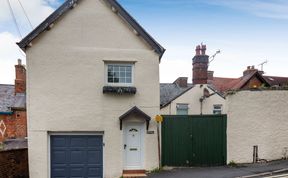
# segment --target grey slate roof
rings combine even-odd
[[[43,32],[47,30],[49,30],[51,24],[52,24],[64,14],[70,10],[79,0],[66,0],[57,10],[48,17],[38,26],[24,38],[18,43],[17,43],[20,48],[25,51],[25,50],[30,43]],[[107,3],[117,11],[118,15],[119,15],[132,27],[138,32],[139,36],[141,36],[154,50],[159,56],[159,59],[161,59],[165,51],[165,50],[153,37],[148,34],[145,30],[128,12],[115,0],[105,0],[103,1]]]
[[[0,84],[0,112],[10,112],[11,110],[11,108],[16,109],[25,109],[26,107],[26,95],[24,94],[20,94],[20,93],[15,95],[14,92],[14,85],[2,84]]]
[[[23,138],[24,139],[19,138],[21,139],[9,139],[4,141],[4,146],[3,150],[11,150],[20,149],[24,149],[28,148],[27,139]]]
[[[7,112],[11,111],[10,108],[14,103],[15,102],[14,89],[14,85],[12,85],[0,84],[0,112]]]
[[[161,83],[160,86],[160,107],[162,108],[164,107],[172,101],[183,94],[187,91],[194,87],[193,86],[192,84],[188,84],[187,87],[180,87],[175,83]]]

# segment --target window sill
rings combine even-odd
[[[112,93],[121,95],[122,94],[136,94],[136,87],[131,87],[115,86],[104,86],[103,89],[103,93],[105,94]]]

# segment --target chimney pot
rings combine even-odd
[[[246,70],[243,72],[243,76],[247,75],[253,72],[258,71],[258,69],[256,69],[254,65],[252,66],[248,66]]]
[[[200,45],[197,45],[196,48],[195,52],[196,50],[196,56],[199,56],[200,55],[200,51],[201,49]]]
[[[201,55],[206,55],[206,45],[201,44]]]

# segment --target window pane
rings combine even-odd
[[[119,83],[119,78],[114,78],[113,81],[115,83]]]
[[[120,78],[120,83],[125,83],[125,78]]]
[[[108,81],[110,83],[114,82],[113,81],[113,78],[110,78],[109,76]]]
[[[119,72],[119,66],[114,66],[113,68],[114,72]]]
[[[119,77],[119,72],[114,72],[114,76],[115,78],[119,78],[120,76]]]
[[[126,72],[130,72],[131,74],[132,70],[132,67],[131,66],[127,66],[126,68]]]
[[[177,109],[177,115],[188,115],[188,109]]]
[[[126,83],[132,83],[132,79],[130,78],[126,78]]]
[[[113,70],[113,66],[109,65],[108,66],[108,72],[112,72]]]
[[[131,77],[131,72],[126,72],[126,77],[130,77],[131,79],[132,75]]]
[[[120,72],[120,77],[126,78],[125,77],[125,72]]]
[[[120,72],[125,72],[125,66],[121,66],[120,68]]]

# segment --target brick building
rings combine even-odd
[[[17,65],[15,65],[15,70],[16,74],[15,85],[0,84],[0,141],[2,149],[12,149],[15,147],[19,148],[27,147],[26,139],[27,135],[27,128],[26,105],[26,70],[24,65],[22,65],[20,58]]]

